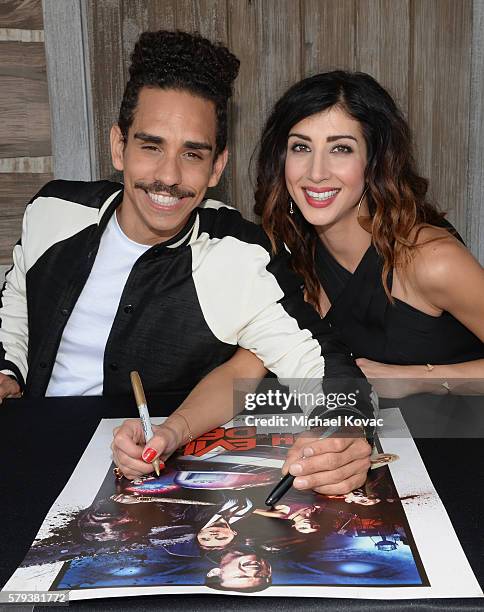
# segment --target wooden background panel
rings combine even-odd
[[[0,216],[0,264],[9,264],[12,260],[12,250],[14,245],[21,235],[21,227],[23,214],[27,203],[44,184],[53,178],[51,174],[38,173],[34,174],[26,173],[0,173],[0,200],[2,203],[2,213]]]
[[[430,179],[430,195],[443,209],[449,212],[448,218],[466,238],[467,155],[468,147],[472,16],[472,2],[468,0],[425,0],[412,0],[413,39],[411,49],[409,101],[409,117],[414,136],[417,161],[424,175]]]
[[[123,34],[122,49],[125,71],[125,76],[127,81],[131,54],[135,44],[141,32],[146,31],[154,31],[162,29],[172,30],[176,27],[175,16],[177,0],[166,0],[162,2],[155,0],[121,0],[120,5],[122,13],[122,22]]]
[[[176,28],[179,29],[192,32],[197,31],[204,37],[227,44],[228,40],[227,23],[227,4],[226,0],[177,0],[176,4],[175,17]]]
[[[20,174],[25,173],[45,173],[49,174],[53,172],[53,159],[50,155],[46,157],[24,157],[4,158],[0,158],[0,173],[16,173]],[[22,181],[19,178],[19,183]]]
[[[120,0],[123,8],[123,20],[129,18],[139,26],[140,31],[155,31],[163,29],[171,30],[176,27],[176,12],[178,0],[164,0],[162,3],[157,0]]]
[[[242,210],[248,218],[252,218],[253,188],[249,175],[249,166],[251,157],[259,137],[264,117],[260,107],[261,95],[261,74],[259,64],[260,57],[264,52],[260,23],[262,18],[262,7],[260,2],[241,2],[237,0],[228,0],[228,21],[230,44],[231,51],[241,60],[240,71],[234,87],[234,98],[232,106],[232,146],[230,151],[232,159],[233,205]],[[252,32],[250,40],[246,32]],[[239,25],[243,23],[244,29]]]
[[[260,77],[262,84],[263,99],[261,103],[262,110],[268,112],[279,97],[288,87],[301,78],[302,59],[301,54],[301,16],[300,3],[290,0],[262,0],[262,19],[259,25],[262,31],[262,39],[263,51],[260,58]]]
[[[126,82],[129,75],[128,70],[130,62],[130,58],[136,41],[141,33],[146,30],[155,30],[158,26],[155,27],[156,21],[150,21],[149,14],[149,9],[153,3],[151,2],[127,1],[121,0],[120,4],[121,22],[121,26],[123,34],[122,40],[117,43],[120,47],[120,53],[123,65],[124,82]],[[162,8],[173,3],[169,2],[161,4]],[[121,101],[120,97],[118,103],[118,108]],[[158,29],[164,26],[160,25]]]
[[[90,71],[96,151],[98,161],[97,178],[110,178],[116,175],[111,163],[109,144],[109,134],[112,124],[117,121],[120,102],[124,91],[126,75],[123,54],[123,30],[121,4],[116,0],[104,0],[100,2],[93,0],[88,0],[87,9],[87,36],[89,47],[91,51],[91,62]]]
[[[265,122],[274,104],[285,91],[302,77],[302,48],[301,39],[302,27],[300,3],[290,0],[262,0],[262,19],[259,26],[262,30],[262,51],[259,64],[261,89],[260,105],[260,126],[254,144],[257,146]],[[253,195],[256,176],[255,175],[255,166],[249,168],[250,190],[241,201],[239,208],[243,215],[253,220],[257,219],[252,211],[254,199]],[[244,117],[245,112],[242,106],[241,111]],[[245,120],[254,121],[249,116]]]
[[[30,30],[43,30],[42,0],[2,0],[0,3],[0,28],[8,28]]]
[[[241,60],[241,71],[235,87],[235,115],[233,119],[233,153],[235,170],[233,177],[234,204],[248,219],[256,219],[253,212],[256,150],[264,123],[272,106],[289,85],[301,78],[301,16],[298,3],[290,0],[256,0],[250,2],[229,1],[229,44],[231,49]]]
[[[48,67],[48,80],[54,164],[54,173],[56,177],[68,180],[89,180],[94,176],[97,167],[96,144],[94,136],[91,90],[89,75],[86,71],[90,63],[90,55],[86,38],[86,29],[85,4],[75,0],[43,0],[45,32],[45,48]]]
[[[261,20],[258,25],[262,32],[262,51],[260,55],[259,70],[259,77],[261,84],[261,92],[260,109],[265,119],[273,105],[287,88],[302,77],[301,68],[302,64],[301,41],[302,22],[299,3],[292,0],[260,0],[262,7]],[[243,55],[240,61],[244,61]]]
[[[302,0],[301,4],[302,18],[303,47],[304,51],[302,72],[305,76],[336,69],[355,70],[355,44],[356,0],[340,0],[336,2],[332,0]]]
[[[0,41],[0,78],[3,76],[9,76],[20,77],[31,80],[47,81],[45,50],[44,43],[31,43],[4,41]]]
[[[47,156],[51,154],[49,101],[45,63],[44,44],[38,43],[0,42],[0,114],[2,118],[2,137],[0,141],[0,157],[16,157]]]
[[[473,6],[471,83],[470,96],[469,150],[468,165],[468,194],[469,208],[467,216],[467,244],[478,259],[484,266],[484,49],[482,43],[484,28],[484,3],[480,0],[474,0]]]
[[[410,32],[410,0],[359,0],[356,4],[356,58],[355,69],[370,74],[384,87],[390,92],[404,112],[408,113],[409,54]]]
[[[389,89],[408,116],[415,135],[417,157],[422,173],[430,178],[433,196],[445,208],[453,208],[452,217],[463,232],[465,224],[467,155],[468,137],[472,0],[290,0],[145,0],[105,0],[101,3],[88,0],[90,19],[90,38],[95,59],[92,68],[94,108],[102,111],[94,113],[101,162],[100,175],[108,178],[112,173],[108,150],[108,135],[111,124],[116,119],[127,73],[127,68],[133,44],[141,31],[179,28],[200,33],[214,40],[224,41],[241,60],[240,75],[236,82],[229,133],[231,138],[231,163],[215,196],[237,206],[248,218],[253,218],[253,175],[249,171],[249,162],[258,142],[264,122],[273,103],[288,86],[305,75],[340,67],[367,71]]]

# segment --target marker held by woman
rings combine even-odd
[[[130,376],[131,382],[141,421],[146,443],[154,436],[145,396],[141,380],[137,371],[131,371]],[[152,463],[155,472],[158,477],[160,474],[160,463],[159,458],[154,458],[151,462],[148,457],[146,461]]]

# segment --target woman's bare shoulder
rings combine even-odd
[[[445,229],[432,226],[423,226],[414,230],[413,238],[416,242],[412,260],[408,267],[408,275],[411,282],[418,290],[422,294],[433,303],[437,304],[441,303],[441,298],[456,286],[462,287],[477,282],[482,282],[484,275],[483,269],[467,248],[453,235]]]

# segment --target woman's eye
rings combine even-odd
[[[352,149],[351,147],[347,145],[340,144],[333,147],[332,152],[341,153],[352,153]]]
[[[296,143],[292,145],[291,150],[295,152],[306,152],[310,150],[308,146],[304,144],[298,143]]]

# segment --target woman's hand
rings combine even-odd
[[[293,486],[300,490],[312,489],[321,494],[332,495],[345,494],[361,486],[365,483],[370,462],[371,447],[365,439],[360,437],[332,437],[321,439],[310,432],[306,432],[298,437],[289,452],[282,469],[284,474],[289,472],[296,477]]]
[[[156,457],[160,457],[160,470],[164,467],[163,463],[182,443],[182,434],[175,423],[159,425],[153,425],[154,438],[145,443],[141,421],[137,419],[127,419],[121,426],[114,429],[111,447],[114,461],[125,477],[131,480],[143,475],[149,474],[153,472],[152,462]]]
[[[431,393],[440,395],[448,393],[448,389],[445,385],[446,380],[433,376],[429,376],[431,372],[425,365],[409,365],[404,366],[382,363],[363,358],[357,358],[356,363],[362,371],[380,398],[399,398],[418,393]]]

